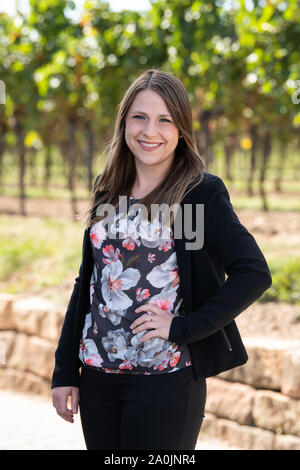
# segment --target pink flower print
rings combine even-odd
[[[168,298],[161,299],[159,298],[154,298],[152,302],[152,303],[156,305],[163,310],[165,310],[171,312],[173,307],[173,301],[172,301]]]
[[[131,370],[133,369],[133,367],[130,361],[128,360],[123,362],[119,365],[119,367],[120,369]]]
[[[94,321],[93,328],[93,333],[95,336],[98,332],[98,326],[96,322],[97,321]]]
[[[121,257],[119,248],[118,247],[115,251],[113,245],[109,244],[110,245],[106,245],[102,250],[103,254],[108,258],[102,258],[102,259],[105,264],[109,264],[112,262],[116,261]]]
[[[179,360],[181,354],[178,350],[177,352],[170,354],[170,365],[171,367],[175,367],[177,364]]]
[[[164,243],[162,243],[158,246],[158,250],[161,251],[163,250],[165,252],[169,251],[171,249],[172,245],[172,241],[171,240],[168,240],[164,241]]]
[[[147,274],[146,279],[155,287],[164,287],[168,286],[172,283],[176,282],[177,284],[180,280],[175,281],[175,279],[178,275],[178,271],[177,258],[176,252],[173,252],[170,256],[165,262],[160,265],[154,266],[152,270]]]
[[[191,366],[191,361],[186,361],[185,364],[187,366]]]
[[[141,242],[139,239],[140,235],[135,224],[132,220],[128,219],[126,228],[124,225],[122,232],[123,232],[122,238],[125,240],[122,242],[122,246],[126,249],[131,251],[135,249],[135,245],[140,246]]]
[[[178,285],[180,281],[179,272],[178,268],[176,268],[172,270],[168,273],[170,273],[170,277],[173,278],[172,285],[172,287],[174,287]]]
[[[137,301],[141,301],[147,299],[150,295],[149,289],[143,289],[142,291],[142,288],[138,288],[136,291],[136,299]]]
[[[148,261],[151,263],[155,262],[156,256],[157,255],[153,253],[149,253],[148,256]]]
[[[102,296],[107,307],[113,310],[123,310],[131,306],[133,302],[124,292],[132,287],[136,286],[141,276],[140,272],[136,269],[132,268],[127,268],[124,272],[122,262],[118,260],[106,266],[102,271],[101,286]]]
[[[96,345],[92,339],[84,339],[84,344],[81,348],[80,355],[80,359],[82,359],[86,364],[100,367],[103,361],[99,353]]]
[[[158,370],[161,371],[166,368],[167,368],[168,364],[168,360],[164,360],[164,362],[163,360],[159,366],[158,365]],[[157,367],[154,366],[155,370]]]
[[[83,353],[86,349],[85,344],[83,338],[82,338],[80,342],[80,349]]]
[[[89,358],[85,359],[86,364],[93,366],[101,367],[102,360],[100,358],[99,354],[92,354]]]
[[[100,220],[98,223],[96,223],[91,227],[90,232],[90,237],[92,242],[95,247],[96,248],[100,249],[104,240],[106,237],[106,232],[104,227],[102,225]]]

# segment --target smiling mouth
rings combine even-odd
[[[138,142],[143,149],[152,150],[156,149],[162,145],[162,143],[149,143],[142,141],[138,141]]]

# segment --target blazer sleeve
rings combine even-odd
[[[215,176],[213,181],[207,187],[205,191],[204,220],[204,238],[207,248],[213,252],[223,266],[228,277],[224,283],[218,287],[214,293],[204,301],[200,307],[184,316],[177,316],[172,319],[169,334],[169,340],[178,344],[183,344],[201,340],[227,325],[238,315],[261,296],[272,284],[272,279],[270,271],[264,256],[254,238],[240,222],[233,209],[228,191],[223,181],[219,177]]]
[[[78,386],[80,377],[78,365],[74,364],[73,347],[73,336],[75,315],[78,298],[80,280],[82,271],[82,261],[81,263],[78,276],[75,279],[73,290],[66,312],[57,348],[55,352],[55,365],[52,377],[52,383],[51,388],[62,386]]]
[[[52,381],[51,388],[62,386],[79,386],[79,381],[80,377],[79,370],[79,361],[74,364],[73,347],[73,338],[75,317],[78,300],[80,280],[81,278],[83,266],[81,261],[79,272],[76,278],[70,300],[66,312],[57,348],[55,352],[55,364],[52,376]],[[98,175],[94,183],[94,190],[98,180],[101,175]],[[84,247],[84,243],[85,233],[84,236],[82,250]]]

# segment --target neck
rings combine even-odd
[[[135,181],[132,187],[131,194],[135,199],[140,199],[144,197],[151,192],[154,188],[158,186],[165,176],[167,170],[162,170],[161,166],[154,168],[145,168],[141,169],[136,167],[136,176]]]

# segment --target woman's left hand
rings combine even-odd
[[[132,333],[136,334],[141,331],[150,329],[151,330],[142,337],[141,340],[143,342],[150,339],[154,337],[160,337],[164,339],[168,339],[169,335],[170,327],[174,315],[168,311],[164,310],[160,308],[156,305],[151,303],[147,303],[149,304],[142,305],[135,310],[136,313],[143,311],[149,312],[142,315],[133,322],[130,326]]]

